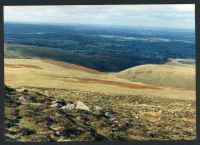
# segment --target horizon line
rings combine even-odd
[[[160,29],[158,30],[162,29],[181,30],[191,31],[195,31],[195,28],[184,28],[170,27],[166,27],[160,26],[162,27],[144,26],[139,26],[127,25],[123,25],[107,24],[92,24],[76,23],[50,23],[40,22],[42,23],[38,22],[26,22],[10,21],[4,21],[4,24],[7,23],[25,24],[40,25],[45,25],[60,26],[75,25],[88,26],[108,26],[106,27],[110,26],[119,27],[124,27],[122,26],[129,28],[140,28],[155,29]]]

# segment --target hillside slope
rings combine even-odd
[[[99,93],[65,89],[29,88],[19,88],[15,89],[10,87],[5,87],[5,116],[5,133],[6,141],[18,141],[22,142],[39,141],[44,142],[48,141],[55,142],[60,141],[64,142],[71,141],[123,141],[146,140],[194,140],[196,137],[195,101],[187,100],[179,100],[163,98],[128,95],[108,95],[103,93]],[[89,111],[72,107],[71,109],[64,108],[60,108],[54,105],[55,100],[59,100],[68,105],[77,105],[77,102],[83,102],[89,109]]]
[[[193,90],[187,91],[189,90],[185,90],[175,87],[170,88],[168,87],[162,87],[158,85],[151,85],[143,83],[135,82],[122,78],[117,77],[115,73],[106,73],[98,72],[94,70],[79,66],[67,63],[62,62],[45,60],[31,59],[5,59],[5,83],[12,86],[19,87],[27,86],[32,87],[55,88],[61,89],[65,88],[70,89],[75,89],[88,91],[95,92],[100,92],[110,94],[127,94],[149,96],[154,96],[170,98],[179,99],[184,99],[195,100],[195,91]]]
[[[143,65],[127,69],[117,74],[118,77],[122,78],[135,82],[142,82],[144,83],[156,85],[170,87],[181,88],[186,89],[190,89],[194,90],[195,88],[195,68],[190,66],[182,66],[170,63],[166,64],[160,65],[149,64],[145,65]]]

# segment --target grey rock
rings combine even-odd
[[[59,136],[60,134],[61,136],[61,132],[60,131],[56,131],[55,134]]]
[[[105,112],[105,116],[110,117],[112,116],[112,114],[108,112]]]
[[[84,102],[78,101],[76,103],[76,109],[85,110],[86,111],[90,111],[90,108],[83,103]]]
[[[94,106],[94,108],[98,111],[104,110],[103,109],[103,108],[99,106]]]
[[[22,93],[20,92],[24,92],[28,89],[24,88],[20,88],[16,89],[16,91]]]
[[[62,99],[58,99],[54,101],[53,101],[51,106],[56,106],[54,107],[60,108],[66,105],[66,102]]]
[[[111,121],[115,121],[117,119],[114,117],[109,119]]]
[[[50,105],[50,107],[55,108],[57,107],[57,103],[53,103],[55,104]]]
[[[68,142],[73,140],[70,139],[66,139],[63,137],[59,139],[58,138],[58,142]]]
[[[73,104],[68,104],[66,105],[61,107],[61,109],[67,110],[71,110],[75,108],[75,105]]]
[[[25,96],[20,96],[19,99],[20,100],[23,102],[24,102],[28,101],[23,97]]]

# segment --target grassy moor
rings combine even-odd
[[[5,122],[5,137],[7,142],[57,142],[80,141],[115,141],[178,140],[196,140],[196,100],[195,39],[193,10],[193,5],[175,5],[149,6],[141,5],[107,6],[55,6],[15,7],[9,6],[5,7],[4,40],[4,50]]]

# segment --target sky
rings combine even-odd
[[[174,4],[172,5],[92,5],[94,6],[89,5],[59,6],[4,6],[4,21],[7,22],[33,23],[62,24],[72,24],[109,25],[133,26],[146,27],[161,28],[165,27],[170,28],[191,29],[195,29],[195,5],[191,4]]]

